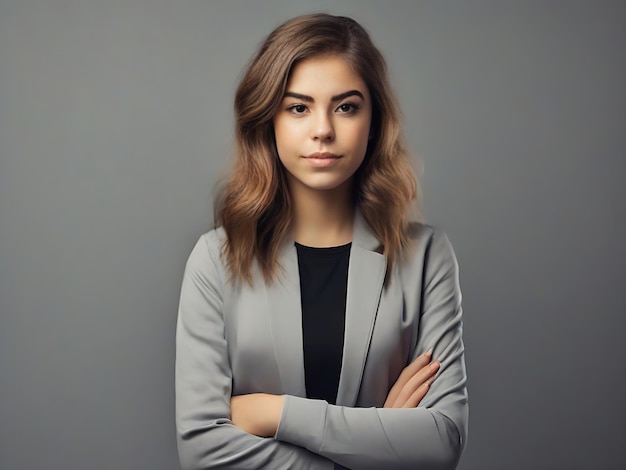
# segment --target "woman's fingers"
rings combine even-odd
[[[420,398],[414,406],[416,406],[426,393],[430,384],[430,382],[434,377],[440,366],[440,362],[436,361],[423,367],[410,378],[404,385],[396,397],[391,407],[396,408],[407,407],[411,407],[411,403],[418,397]],[[424,394],[420,394],[422,390]]]
[[[423,368],[429,364],[432,355],[432,351],[429,351],[416,358],[413,362],[403,369],[403,370],[388,394],[384,407],[393,407],[402,391],[411,379],[417,375]]]
[[[410,364],[404,368],[400,375],[392,387],[385,402],[384,407],[392,407],[402,389],[411,378],[423,367],[429,363],[432,353],[433,352],[428,351],[417,358]]]
[[[428,391],[429,387],[432,382],[432,378],[426,382],[418,387],[409,398],[401,407],[406,408],[415,408],[421,401],[424,397]]]

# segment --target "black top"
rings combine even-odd
[[[344,337],[348,268],[351,244],[327,248],[316,248],[304,246],[296,243],[299,267],[302,311],[302,329],[304,356],[305,379],[307,398],[322,399],[332,404],[336,403],[337,393],[341,368]]]

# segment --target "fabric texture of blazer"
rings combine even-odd
[[[219,253],[226,234],[221,228],[202,235],[187,261],[181,292],[176,339],[176,414],[179,455],[182,469],[332,469],[335,463],[351,469],[454,469],[466,444],[468,409],[462,331],[462,314],[457,261],[446,235],[426,225],[415,224],[413,247],[404,258],[395,263],[385,286],[386,257],[363,217],[357,212],[349,263],[343,357],[336,405],[306,397],[303,360],[299,274],[296,249],[293,242],[284,244],[279,259],[284,272],[274,283],[266,284],[257,265],[253,267],[254,286],[230,281]],[[272,438],[255,437],[235,427],[230,420],[230,396],[261,392],[286,396],[277,434]],[[405,366],[428,349],[442,365],[426,396],[415,409],[382,409],[389,390]]]

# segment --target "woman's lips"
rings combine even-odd
[[[319,153],[314,153],[304,157],[307,162],[313,166],[318,167],[328,167],[333,165],[338,162],[341,157],[337,155],[327,152]]]

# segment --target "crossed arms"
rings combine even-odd
[[[415,287],[423,290],[418,335],[411,364],[406,367],[388,394],[386,404],[380,408],[351,408],[299,397],[258,394],[232,397],[232,378],[224,329],[222,294],[224,281],[219,258],[219,242],[214,231],[202,237],[194,249],[187,264],[182,288],[177,331],[176,396],[179,453],[182,469],[230,468],[239,470],[264,468],[279,469],[332,469],[335,463],[354,469],[410,468],[415,469],[454,469],[465,444],[467,429],[467,400],[463,354],[460,294],[458,283],[458,269],[452,249],[444,234],[432,233],[428,243],[423,285]],[[431,357],[417,353],[424,344],[433,345],[434,368],[440,372],[432,383]]]

